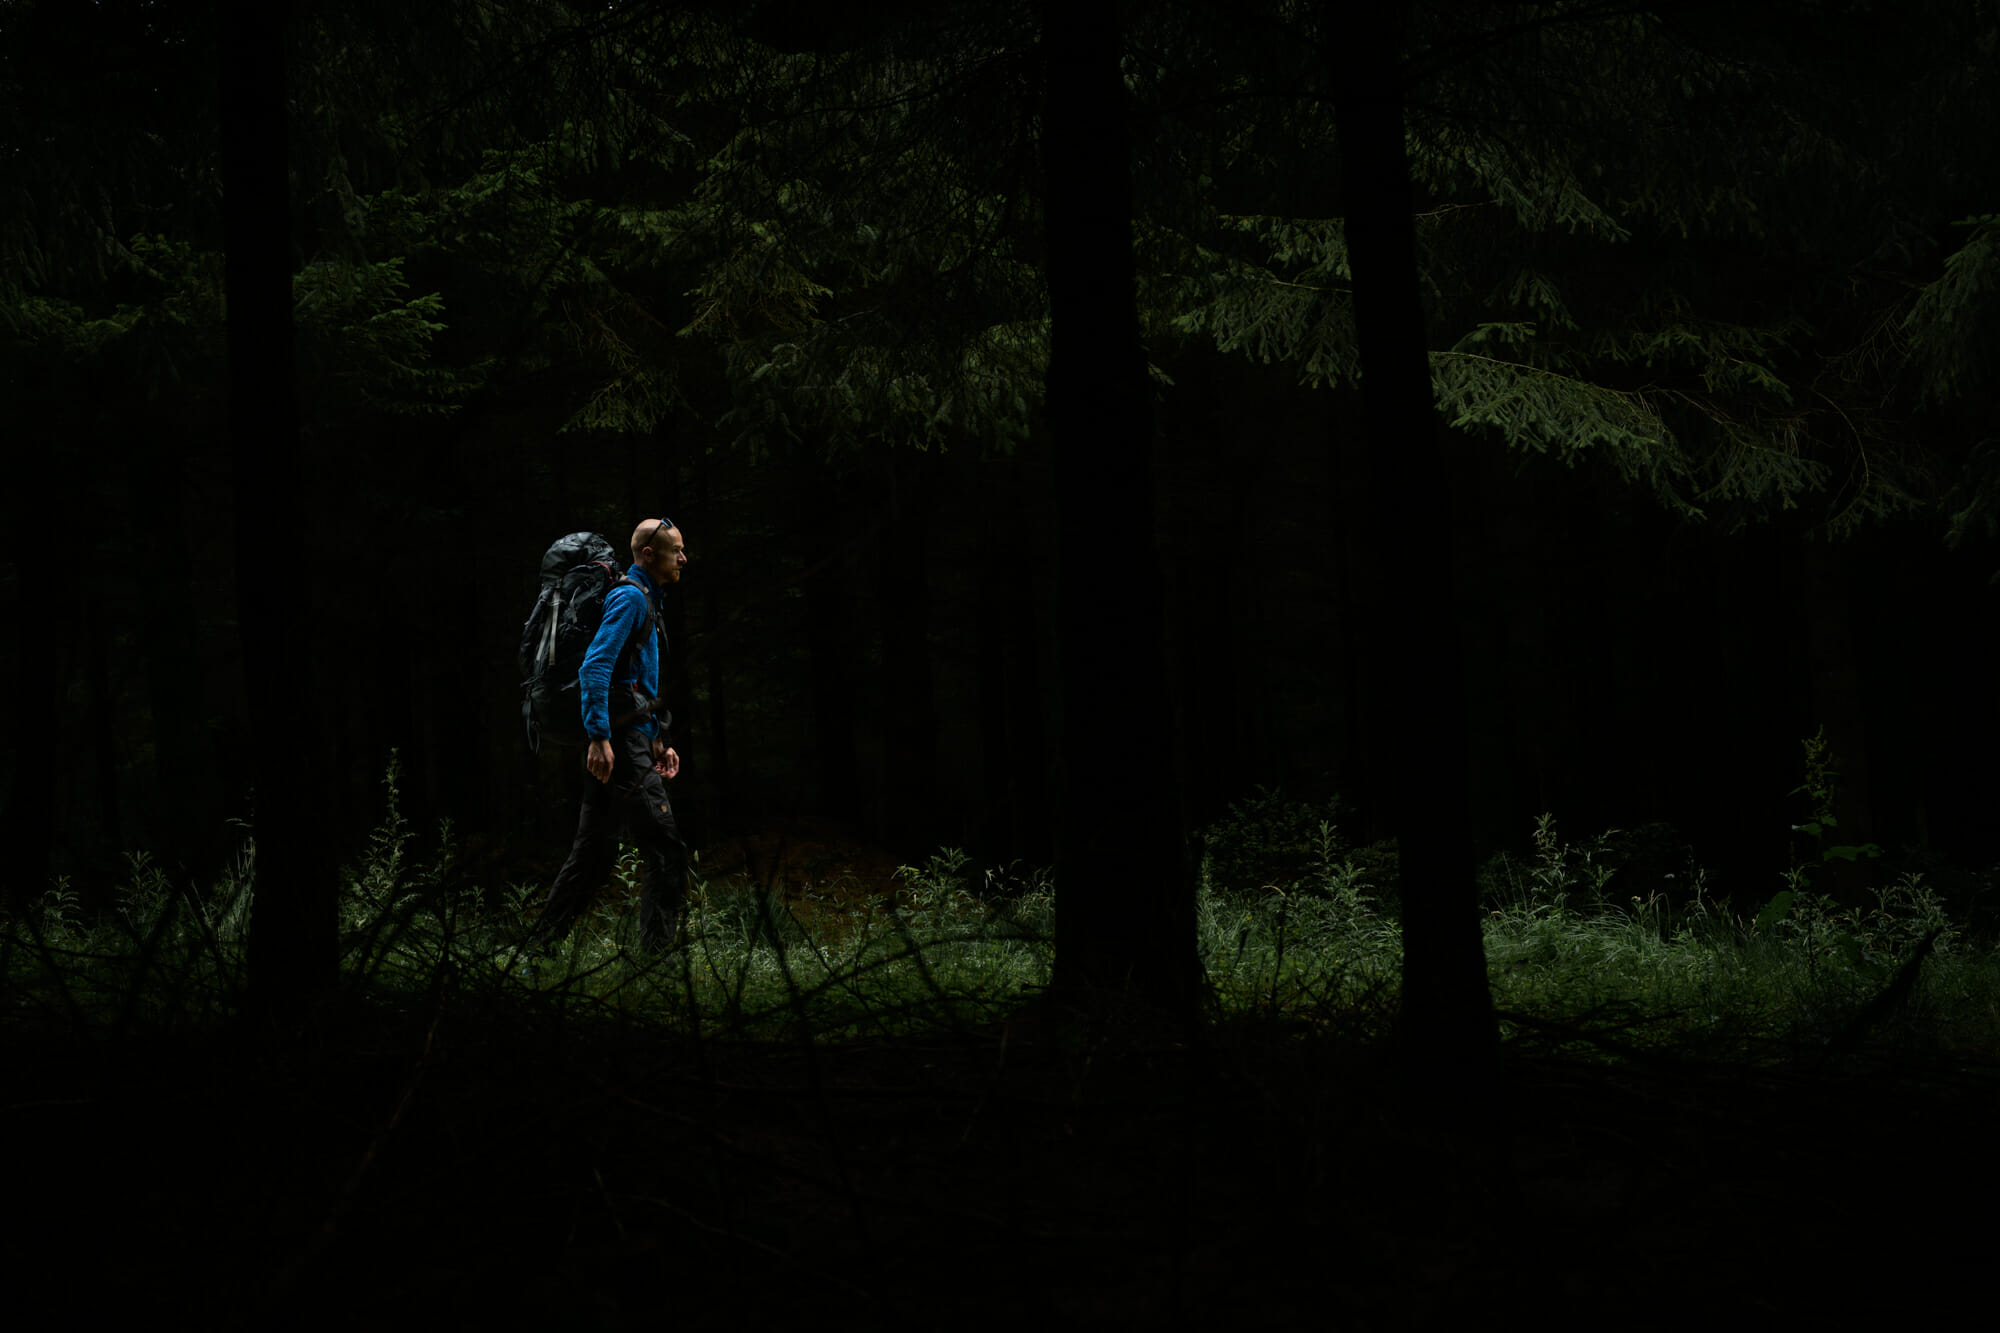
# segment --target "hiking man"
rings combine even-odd
[[[648,951],[666,951],[674,942],[685,893],[686,857],[664,784],[679,772],[680,760],[667,735],[672,715],[654,709],[659,693],[661,635],[655,632],[662,589],[680,580],[687,558],[682,536],[669,518],[643,520],[633,532],[627,582],[614,587],[605,598],[602,621],[586,652],[580,674],[581,707],[588,744],[584,760],[587,774],[574,842],[548,893],[528,947],[543,951],[564,937],[614,869],[622,830],[641,852],[640,943]]]

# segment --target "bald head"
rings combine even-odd
[[[638,564],[660,585],[677,583],[687,560],[682,536],[669,518],[643,520],[635,529],[630,543],[634,562]]]
[[[639,523],[632,534],[630,549],[635,562],[640,559],[643,551],[650,545],[664,545],[668,543],[661,539],[661,534],[675,532],[670,519],[646,519]]]

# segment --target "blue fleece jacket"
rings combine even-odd
[[[634,584],[619,585],[607,594],[602,622],[585,655],[579,674],[586,736],[594,740],[610,738],[612,732],[609,696],[612,685],[633,686],[648,698],[658,698],[661,637],[651,632],[648,604],[657,604],[661,591],[639,564],[632,564],[626,572]],[[656,719],[650,714],[635,724],[647,737],[658,734]],[[635,651],[623,664],[617,680],[612,678],[624,648],[640,635]]]

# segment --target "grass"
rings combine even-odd
[[[1344,1322],[1370,1327],[1457,1325],[1515,1306],[1581,1325],[1615,1308],[1631,1327],[1679,1327],[1690,1313],[1762,1302],[1773,1271],[1818,1312],[1943,1318],[1978,1282],[1977,1229],[1959,1235],[1929,1193],[1941,1169],[1973,1194],[2000,1175],[1990,1140],[1995,982],[1994,950],[1959,928],[1921,878],[1895,877],[1860,905],[1831,904],[1798,872],[1752,910],[1732,909],[1697,869],[1631,885],[1610,835],[1568,843],[1543,819],[1531,856],[1489,861],[1479,880],[1490,976],[1511,1059],[1506,1096],[1479,1111],[1495,1140],[1469,1147],[1405,1116],[1370,1046],[1394,1017],[1401,964],[1394,849],[1348,847],[1329,810],[1251,809],[1207,832],[1197,916],[1215,1039],[1194,1044],[1014,1041],[983,1025],[1049,984],[1055,889],[1032,871],[983,872],[946,850],[866,895],[840,881],[795,892],[745,874],[711,874],[693,886],[684,948],[659,962],[633,952],[636,861],[556,957],[531,966],[514,949],[540,887],[481,892],[454,864],[449,834],[419,840],[396,814],[391,770],[388,814],[341,889],[342,976],[355,1022],[318,1038],[209,1042],[240,1006],[251,861],[196,894],[136,857],[114,902],[92,912],[63,884],[0,928],[15,1095],[0,1109],[30,1153],[19,1193],[39,1210],[16,1266],[86,1302],[258,1328],[316,1309],[330,1321],[656,1328],[661,1311],[823,1319],[827,1302],[878,1326],[1071,1317]],[[131,1261],[102,1270],[95,1235],[135,1236]],[[1891,1068],[1845,1057],[1912,1052]],[[33,1041],[82,1033],[134,1041]]]
[[[446,827],[425,857],[398,810],[395,766],[386,777],[387,814],[341,887],[342,978],[351,996],[398,1006],[444,989],[565,1019],[595,1017],[740,1037],[841,1041],[957,1030],[1002,1017],[1050,984],[1055,890],[1046,872],[974,871],[956,849],[899,870],[893,895],[784,894],[743,874],[693,879],[682,949],[656,960],[636,950],[636,853],[620,862],[612,902],[577,926],[554,958],[529,959],[516,948],[539,888],[516,884],[495,899],[458,875]],[[1628,893],[1608,834],[1572,844],[1544,816],[1531,858],[1495,857],[1479,873],[1489,979],[1509,1042],[1585,1044],[1614,1059],[1667,1051],[1756,1060],[1849,1048],[1861,1041],[1983,1055],[2000,1048],[2000,954],[1963,933],[1918,873],[1881,884],[1867,904],[1836,906],[1797,868],[1753,916],[1719,900],[1699,867]],[[1369,1039],[1385,1035],[1394,1016],[1401,960],[1393,850],[1349,848],[1334,822],[1339,807],[1318,810],[1263,792],[1205,833],[1196,927],[1216,1019],[1269,1018]],[[181,889],[139,854],[109,911],[87,914],[64,882],[0,929],[0,963],[17,1029],[174,1030],[208,1026],[235,1013],[241,996],[255,848],[248,842],[233,872],[203,892]]]
[[[1906,873],[1876,887],[1866,905],[1842,906],[1812,888],[1808,874],[1795,867],[1755,914],[1736,911],[1714,895],[1701,868],[1642,893],[1621,893],[1617,873],[1601,859],[1606,836],[1581,845],[1564,844],[1547,815],[1536,828],[1536,855],[1525,864],[1497,857],[1482,874],[1490,977],[1506,1031],[1528,1034],[1537,1019],[1619,1030],[1624,1046],[1759,1059],[1846,1050],[1863,1042],[1989,1056],[2000,1044],[2000,959],[1991,942],[1973,942],[1950,920],[1941,901],[1919,874]]]

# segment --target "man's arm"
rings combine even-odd
[[[614,754],[609,739],[600,738],[590,740],[586,754],[586,769],[600,783],[608,782],[614,767]]]
[[[610,678],[616,662],[640,621],[646,618],[645,596],[637,587],[626,584],[612,589],[607,596],[603,618],[584,657],[580,672],[581,707],[585,733],[591,740],[609,740],[612,730],[609,703]]]
[[[639,621],[646,618],[646,599],[640,589],[628,584],[615,587],[607,594],[603,619],[584,657],[579,676],[582,717],[589,744],[586,756],[586,768],[599,782],[608,782],[614,768],[609,703],[610,677],[616,663]]]

